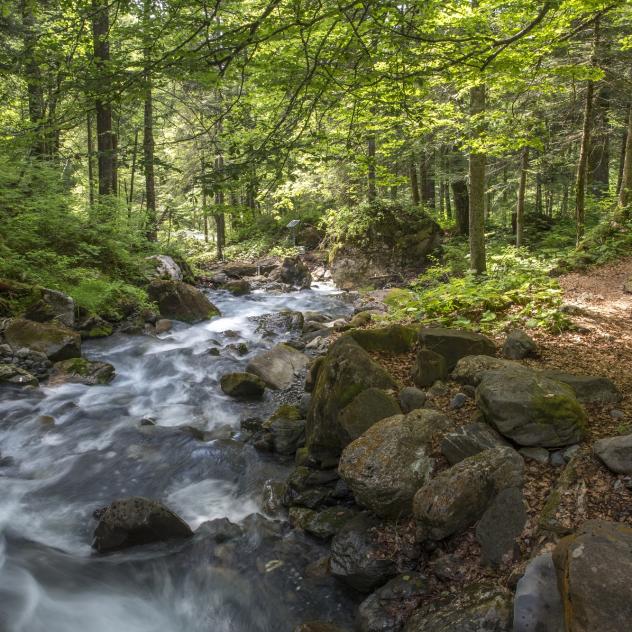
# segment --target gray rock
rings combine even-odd
[[[38,386],[39,383],[36,377],[25,370],[20,368],[13,364],[0,364],[0,386],[17,386],[21,387],[28,386]]]
[[[278,281],[300,289],[308,289],[311,285],[311,274],[308,268],[298,255],[295,257],[285,257],[279,267],[270,273],[269,278],[272,281]]]
[[[452,379],[464,385],[475,387],[479,384],[483,376],[487,371],[502,370],[529,370],[517,362],[510,360],[484,355],[473,355],[460,358],[451,374]]]
[[[247,280],[242,279],[240,280],[234,280],[228,281],[223,284],[223,288],[232,294],[236,296],[241,296],[249,294],[251,291],[251,287]]]
[[[90,361],[83,358],[74,358],[55,363],[48,384],[54,386],[69,383],[77,383],[90,386],[97,385],[105,385],[110,383],[115,377],[115,371],[114,366],[106,362]]]
[[[341,506],[333,506],[317,511],[302,507],[292,507],[289,512],[290,523],[295,527],[299,527],[308,533],[320,539],[328,539],[332,537],[341,530],[344,525],[357,515],[357,511],[347,507]]]
[[[433,602],[415,611],[404,627],[404,632],[512,632],[512,597],[509,592],[493,585],[477,584],[471,584],[464,589],[451,596]]]
[[[622,395],[613,381],[605,377],[594,376],[574,375],[557,371],[544,371],[543,375],[549,378],[565,384],[572,388],[578,401],[585,403],[594,403],[598,404],[617,403],[622,399]]]
[[[279,344],[271,349],[258,354],[247,363],[246,371],[260,377],[266,385],[273,389],[283,390],[291,386],[299,375],[307,366],[309,362],[308,356],[284,344]]]
[[[297,407],[287,405],[283,405],[277,409],[275,413],[264,423],[262,428],[264,432],[270,433],[272,441],[272,447],[276,453],[284,455],[293,455],[300,446],[304,445],[305,437],[305,421]]]
[[[531,447],[520,448],[519,453],[526,459],[535,461],[541,464],[545,464],[549,463],[550,454],[548,450],[544,448]]]
[[[623,419],[625,418],[625,414],[623,411],[616,409],[611,409],[610,414],[611,418],[618,420]]]
[[[233,398],[248,400],[253,399],[260,399],[263,395],[266,385],[258,376],[250,373],[241,373],[238,372],[226,374],[221,378],[220,383],[222,391]]]
[[[507,359],[517,360],[529,357],[533,357],[538,355],[538,347],[534,340],[522,330],[514,330],[508,334],[502,349],[502,355]]]
[[[191,537],[193,533],[188,525],[177,515],[159,502],[141,497],[132,497],[112,502],[107,508],[98,512],[98,524],[95,530],[92,545],[98,552],[104,552],[126,548],[137,545],[177,538],[184,538]]]
[[[432,440],[451,423],[443,414],[427,409],[418,409],[406,415],[396,415],[377,422],[361,436],[346,447],[340,457],[339,474],[352,491],[357,502],[380,516],[395,517],[410,514],[415,493],[429,478],[434,466],[434,459],[430,456]]]
[[[418,335],[420,343],[426,348],[445,357],[448,371],[453,371],[459,359],[466,356],[475,355],[495,355],[496,349],[494,342],[485,336],[471,331],[446,328],[421,328]]]
[[[399,632],[410,614],[428,594],[429,590],[427,578],[418,573],[412,572],[397,576],[378,589],[361,603],[358,609],[357,624],[360,632]]]
[[[219,315],[219,311],[200,290],[182,281],[164,280],[153,280],[148,287],[148,294],[151,300],[157,302],[162,318],[171,319],[191,323],[195,323],[213,318],[215,316]]]
[[[483,378],[477,389],[476,400],[479,408],[488,422],[506,437],[523,446],[560,447],[579,442],[584,436],[587,425],[586,413],[575,397],[573,390],[566,385],[530,371],[489,371],[483,374]]]
[[[377,422],[385,418],[400,414],[401,410],[397,401],[391,394],[381,389],[372,387],[362,391],[340,412],[338,421],[346,443],[353,441],[359,437]]]
[[[468,457],[472,456],[490,448],[508,445],[506,441],[492,428],[486,423],[476,422],[460,427],[455,431],[448,434],[443,438],[440,445],[442,453],[451,465],[453,465]]]
[[[265,513],[274,516],[282,512],[283,510],[283,501],[286,491],[286,485],[283,481],[269,480],[264,483],[262,495],[262,508]]]
[[[59,291],[45,288],[41,288],[38,293],[40,297],[27,307],[23,317],[34,321],[43,322],[55,321],[64,326],[71,328],[75,326],[75,307],[74,300],[69,296]]]
[[[482,548],[482,563],[491,566],[498,566],[513,561],[516,552],[517,540],[524,528],[527,518],[522,490],[515,488],[507,488],[499,492],[484,513],[476,528],[476,537]]]
[[[513,632],[564,632],[564,617],[562,603],[551,553],[548,552],[533,558],[525,569],[525,573],[518,582],[516,589],[514,601],[514,627]]]
[[[81,353],[81,338],[78,333],[55,323],[43,323],[22,319],[12,319],[6,327],[4,333],[5,339],[16,355],[23,348],[44,354],[51,361],[56,361],[79,357]]]
[[[460,409],[467,403],[468,397],[463,393],[458,393],[450,400],[450,408],[456,410]]]
[[[437,381],[445,379],[448,374],[448,370],[445,358],[441,355],[429,349],[422,348],[417,353],[415,366],[413,367],[412,376],[414,383],[419,387],[430,387]]]
[[[386,553],[380,539],[378,529],[383,525],[377,518],[367,513],[362,513],[347,522],[332,540],[330,568],[332,574],[360,592],[368,593],[403,571],[410,570],[415,566],[419,553],[418,547],[402,542],[402,548],[390,555]]]
[[[173,328],[173,323],[170,319],[166,319],[162,318],[157,320],[155,327],[156,334],[160,335],[161,334],[169,332]]]
[[[521,488],[524,464],[519,454],[511,448],[505,447],[488,449],[476,455],[467,458],[437,475],[416,492],[413,503],[413,512],[422,535],[432,540],[440,540],[466,529],[473,524],[481,517],[497,494],[504,489],[515,487]]]
[[[601,439],[595,442],[593,448],[595,453],[609,469],[618,474],[632,474],[632,434],[627,435],[615,436]]]
[[[553,552],[553,560],[562,597],[566,629],[575,632],[622,632],[629,629],[632,618],[632,528],[628,525],[612,522],[592,520],[583,524],[577,533],[560,540]]]
[[[564,451],[559,450],[551,452],[550,457],[550,464],[555,467],[563,467],[567,462],[564,456]]]
[[[165,255],[154,255],[146,258],[152,268],[151,275],[154,278],[178,281],[183,281],[183,275],[182,270],[172,257]]]
[[[399,394],[399,402],[403,413],[408,413],[416,409],[423,408],[426,402],[427,397],[425,392],[415,387],[403,387]]]

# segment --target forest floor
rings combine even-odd
[[[480,563],[480,551],[474,528],[441,544],[428,562],[460,570],[450,583],[439,582],[435,587],[437,597],[447,590],[453,592],[473,581],[487,581],[511,587],[533,555],[551,546],[560,537],[575,530],[586,519],[607,519],[632,524],[632,479],[611,473],[593,453],[593,442],[601,437],[632,433],[632,295],[623,290],[624,283],[632,277],[632,257],[597,268],[568,274],[558,279],[564,291],[564,303],[570,306],[575,329],[558,334],[529,330],[540,347],[540,357],[524,362],[535,368],[560,370],[569,373],[604,376],[612,379],[624,396],[618,404],[586,405],[589,418],[589,433],[566,468],[525,459],[524,492],[528,520],[513,561],[499,569],[484,568]],[[432,396],[431,406],[443,411],[460,426],[477,421],[478,413],[474,400],[469,400],[463,408],[455,410],[450,407],[451,398],[460,390],[459,384],[449,381],[445,392]],[[410,374],[415,358],[415,353],[400,356],[373,354],[402,384],[412,385]],[[501,346],[504,336],[500,335],[496,341]]]

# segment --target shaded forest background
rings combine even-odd
[[[189,259],[198,273],[218,259],[296,253],[285,226],[294,218],[315,232],[322,248],[329,249],[364,234],[386,214],[429,214],[447,234],[441,258],[407,289],[391,294],[393,314],[461,325],[494,326],[500,313],[524,319],[532,326],[563,327],[559,291],[551,272],[600,262],[629,251],[632,241],[630,205],[632,198],[632,9],[629,3],[587,0],[422,2],[282,0],[44,0],[4,0],[0,18],[0,277],[67,291],[80,306],[94,313],[117,312],[120,303],[147,304],[142,284],[146,256],[160,251]]]

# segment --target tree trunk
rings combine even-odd
[[[469,193],[466,180],[462,179],[452,181],[452,190],[454,198],[455,213],[456,219],[456,234],[464,236],[469,234]]]
[[[410,175],[410,184],[412,196],[412,202],[414,206],[419,206],[420,202],[420,194],[418,181],[417,172],[414,162],[411,160],[409,171]]]
[[[435,182],[432,155],[422,154],[420,161],[420,176],[421,198],[424,207],[434,209],[436,205]]]
[[[145,179],[145,191],[147,212],[146,235],[148,241],[155,242],[158,237],[158,222],[156,202],[155,173],[155,158],[154,153],[155,147],[153,125],[153,101],[151,67],[151,54],[149,37],[148,33],[153,5],[152,0],[143,0],[143,18],[146,31],[144,35],[145,42],[143,51],[145,90],[143,152]]]
[[[87,130],[88,174],[88,181],[89,203],[91,210],[94,206],[95,199],[94,182],[94,169],[93,162],[94,148],[92,126],[92,113],[88,109],[86,116]]]
[[[37,41],[35,17],[33,9],[36,4],[33,0],[22,0],[21,5],[24,53],[24,75],[27,88],[29,121],[33,130],[33,139],[31,152],[34,157],[40,158],[46,156],[47,152],[44,128],[44,109],[43,80],[40,67],[36,57],[36,47]]]
[[[446,217],[448,220],[452,220],[452,211],[450,195],[450,187],[447,181],[443,185],[444,189],[445,203]],[[465,206],[466,208],[469,204],[469,200]]]
[[[620,148],[618,169],[616,190],[617,196],[620,196],[621,190],[626,152],[626,148],[628,135],[629,122],[621,135],[621,144]],[[629,106],[627,112],[626,121],[628,121],[632,115],[632,106]]]
[[[524,221],[525,199],[526,186],[528,166],[529,166],[529,147],[524,147],[522,151],[521,162],[521,166],[516,211],[516,226],[515,230],[516,246],[518,247],[522,246],[523,240]]]
[[[369,202],[375,201],[377,197],[376,178],[376,142],[375,135],[371,134],[368,138],[367,145],[368,171],[368,192],[367,197]]]
[[[136,167],[137,163],[138,143],[139,130],[136,127],[134,137],[134,141],[132,157],[132,162],[130,180],[130,186],[128,202],[128,218],[131,219],[132,214],[133,200],[135,179]]]
[[[92,0],[92,21],[93,43],[96,71],[95,83],[97,96],[96,101],[96,125],[97,139],[99,195],[104,196],[116,194],[116,169],[115,142],[112,125],[111,82],[107,66],[110,60],[109,41],[109,0]]]
[[[609,124],[609,109],[610,95],[608,86],[601,86],[595,95],[594,112],[594,118],[595,136],[590,148],[588,170],[590,177],[590,190],[594,197],[598,199],[608,195],[609,187],[610,149]]]
[[[590,147],[593,113],[594,81],[588,80],[586,90],[582,134],[580,150],[576,174],[576,191],[575,208],[576,230],[576,242],[579,244],[583,236],[585,228],[585,200],[588,158]],[[598,19],[595,23],[594,43],[593,48],[592,65],[595,66],[595,51],[598,44],[599,22]]]
[[[619,198],[619,205],[624,211],[626,217],[630,217],[631,213],[629,208],[632,201],[632,106],[629,111],[627,135],[626,140],[625,155],[621,179],[621,184]]]
[[[472,151],[469,156],[469,180],[470,184],[469,203],[469,229],[470,267],[477,274],[483,274],[486,269],[485,236],[485,192],[486,158],[484,153]],[[470,115],[475,119],[479,119],[485,108],[485,85],[481,84],[470,89]],[[479,136],[481,128],[481,120],[475,120],[475,138]]]

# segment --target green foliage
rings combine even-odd
[[[423,323],[493,331],[504,328],[509,322],[528,327],[537,327],[549,330],[560,331],[568,326],[568,321],[559,310],[561,302],[561,291],[557,283],[548,274],[551,264],[520,249],[510,246],[493,248],[489,255],[487,276],[478,276],[470,272],[463,272],[463,263],[467,262],[464,248],[458,257],[458,247],[453,247],[445,261],[432,266],[406,290],[401,289],[391,290],[386,300],[390,308],[390,317],[397,320],[406,319],[418,320]]]

